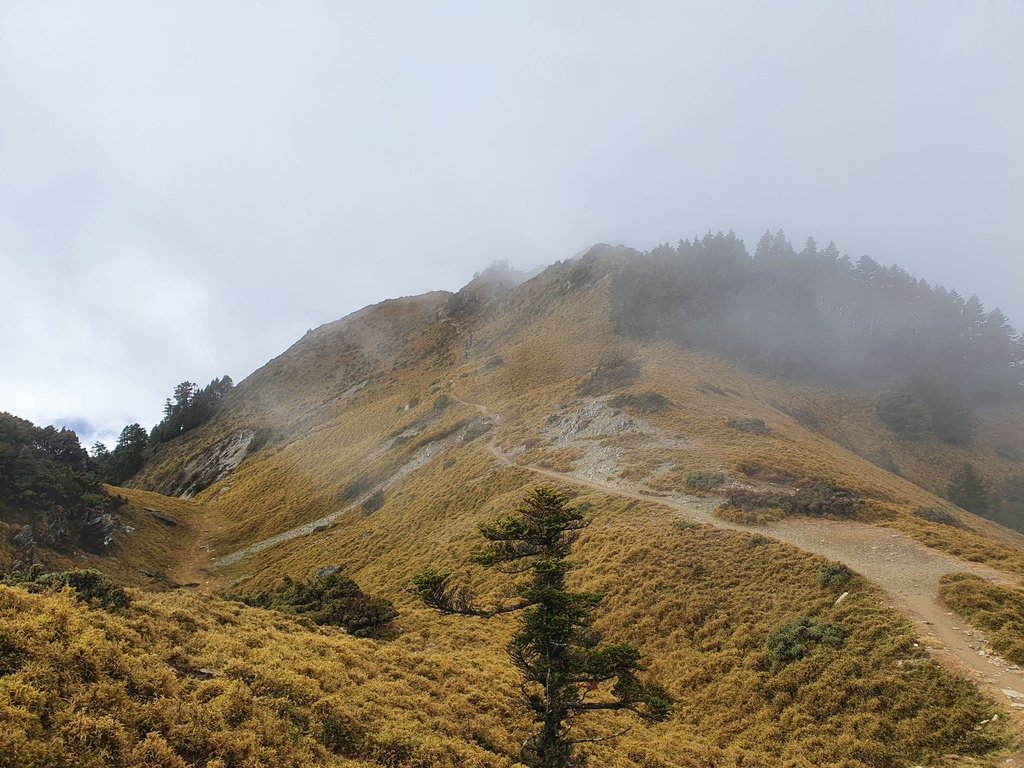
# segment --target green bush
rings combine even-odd
[[[845,638],[845,632],[839,625],[806,617],[802,617],[779,628],[769,637],[767,645],[770,658],[784,664],[799,660],[809,653],[813,645],[822,644],[836,647],[841,646]]]
[[[465,431],[462,439],[463,443],[467,443],[489,432],[493,427],[493,423],[484,419],[478,419],[471,422],[465,427]]]
[[[822,588],[845,585],[851,581],[853,574],[851,570],[843,564],[839,563],[827,563],[820,568],[819,575],[819,582]]]
[[[770,429],[762,419],[756,418],[741,418],[727,421],[725,425],[738,431],[764,436],[770,436],[772,433]]]
[[[601,395],[615,389],[629,385],[638,379],[641,371],[639,363],[635,360],[619,357],[599,364],[595,369],[579,386],[578,391],[584,395]]]
[[[352,579],[342,574],[339,567],[322,568],[312,580],[304,582],[295,581],[287,577],[268,591],[253,595],[236,597],[242,602],[252,606],[305,617],[317,624],[341,627],[356,637],[380,637],[388,633],[392,621],[398,614],[389,600],[367,596]]]
[[[965,528],[964,524],[948,511],[937,508],[917,508],[911,513],[916,517],[934,523],[959,528]]]
[[[691,471],[686,476],[684,480],[684,484],[689,490],[694,491],[709,492],[720,486],[725,480],[725,476],[721,473],[709,471]]]
[[[788,515],[819,517],[827,516],[847,518],[856,516],[858,505],[857,499],[852,492],[830,483],[816,483],[806,488],[802,488],[786,499],[783,508]]]
[[[377,511],[384,506],[386,500],[386,496],[384,492],[380,490],[377,490],[365,499],[361,506],[364,513],[369,514]]]
[[[340,501],[345,502],[352,501],[372,490],[378,484],[375,478],[363,475],[359,477],[347,484],[340,494]]]
[[[654,392],[643,392],[645,393],[618,395],[609,402],[613,407],[621,409],[628,408],[644,413],[651,413],[663,410],[669,405],[669,401],[661,394]]]
[[[787,494],[774,492],[759,491],[743,488],[730,488],[725,492],[726,506],[749,511],[768,509],[783,508],[789,498]]]
[[[37,565],[27,572],[14,574],[3,581],[4,584],[22,587],[33,593],[40,593],[51,589],[57,590],[69,587],[73,589],[77,600],[92,606],[116,611],[129,607],[132,600],[125,590],[102,573],[94,570],[74,570],[59,572],[45,572]]]

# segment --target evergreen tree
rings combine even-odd
[[[103,466],[103,479],[107,482],[117,485],[123,483],[139,471],[144,463],[144,451],[150,441],[146,430],[137,423],[125,426],[120,435],[117,444]]]
[[[149,436],[151,442],[155,444],[170,440],[201,425],[213,417],[222,401],[233,388],[233,382],[230,376],[225,375],[221,378],[216,378],[206,387],[202,388],[189,381],[182,382],[174,388],[173,397],[165,400],[164,417],[160,423],[154,426]]]
[[[985,514],[989,508],[989,492],[983,481],[971,464],[965,463],[962,469],[953,479],[947,490],[947,497],[954,503],[967,510],[977,514]]]
[[[427,570],[413,578],[414,590],[426,604],[443,613],[488,617],[511,612],[522,612],[521,624],[507,651],[524,678],[523,696],[540,729],[525,743],[523,759],[535,768],[562,768],[583,765],[583,759],[575,754],[574,745],[591,739],[573,738],[572,723],[578,717],[597,710],[630,710],[648,721],[666,720],[672,709],[672,699],[660,684],[641,681],[636,674],[644,669],[638,649],[626,644],[600,644],[600,638],[591,627],[591,614],[603,597],[597,593],[568,591],[564,581],[573,564],[566,559],[580,532],[588,522],[578,510],[567,505],[566,495],[543,485],[530,492],[510,515],[479,529],[489,544],[473,556],[475,562],[509,575],[528,574],[530,578],[517,582],[515,601],[485,609],[478,606],[475,596],[465,588],[450,584],[450,575]]]

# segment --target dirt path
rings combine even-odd
[[[198,520],[191,523],[200,527],[190,529],[188,536],[188,543],[181,558],[169,573],[169,580],[178,588],[191,588],[214,589],[219,585],[220,581],[214,574],[211,566],[208,541],[210,531],[204,528],[208,521],[204,520]]]
[[[879,585],[891,597],[893,604],[914,622],[925,646],[941,661],[978,684],[1015,711],[1015,718],[1024,729],[1024,671],[993,653],[982,633],[968,626],[940,601],[939,580],[944,573],[967,572],[1000,583],[1015,583],[1016,579],[989,567],[964,561],[927,547],[904,534],[883,528],[849,521],[798,519],[751,526],[724,521],[711,514],[719,501],[651,492],[640,486],[578,472],[563,473],[535,465],[520,465],[492,441],[486,448],[501,466],[516,466],[560,482],[667,506],[677,516],[715,527],[767,536],[841,563]],[[480,404],[463,401],[450,389],[453,399],[498,421],[499,415]],[[1024,766],[1024,755],[1018,755],[1004,763],[1008,766]]]

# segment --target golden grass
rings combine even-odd
[[[134,606],[121,615],[86,609],[67,593],[34,596],[14,588],[0,587],[0,616],[7,668],[0,680],[0,766],[308,766],[312,765],[509,766],[510,761],[474,741],[475,730],[492,728],[501,748],[512,746],[496,726],[502,719],[515,722],[517,715],[505,699],[490,692],[492,675],[459,665],[460,660],[357,640],[338,632],[312,630],[269,611],[252,609],[205,595],[136,593]]]
[[[1005,658],[1024,667],[1024,590],[1000,586],[973,575],[962,573],[944,575],[941,580],[940,595],[946,604],[972,625],[986,632],[994,649]]]
[[[68,744],[74,744],[76,765],[143,765],[163,751],[162,764],[178,765],[170,750],[189,764],[304,765],[389,764],[510,766],[529,724],[517,705],[517,676],[503,653],[515,618],[488,621],[439,616],[417,604],[406,591],[407,577],[425,563],[458,570],[488,597],[506,589],[501,577],[481,569],[465,569],[466,556],[481,540],[472,530],[477,519],[492,517],[519,496],[530,478],[511,470],[491,478],[503,492],[481,509],[471,489],[447,498],[428,486],[406,488],[390,514],[419,512],[410,525],[421,545],[396,551],[389,545],[410,533],[388,533],[388,520],[380,523],[385,542],[327,531],[319,544],[291,542],[241,566],[255,570],[240,586],[257,587],[270,571],[313,567],[328,552],[401,608],[396,641],[363,641],[203,594],[133,592],[134,605],[121,615],[92,610],[72,601],[68,594],[30,595],[14,588],[0,588],[0,632],[15,668],[0,678],[1,748],[23,764],[65,765]],[[819,577],[825,561],[760,537],[680,524],[658,505],[589,494],[575,499],[593,513],[593,522],[576,547],[576,586],[606,593],[595,625],[611,639],[639,644],[655,674],[680,701],[670,722],[652,726],[637,724],[619,741],[590,748],[594,765],[620,767],[792,765],[855,768],[929,760],[945,754],[983,755],[1006,744],[1009,735],[996,724],[974,729],[997,710],[969,684],[950,675],[914,648],[912,628],[863,580],[822,588]],[[774,629],[801,615],[842,625],[848,636],[841,648],[815,647],[805,659],[785,665],[772,661],[765,644]],[[452,469],[468,474],[484,467],[477,452],[467,446]],[[592,721],[595,734],[621,727],[621,717]],[[832,607],[839,589],[852,593],[838,608]]]

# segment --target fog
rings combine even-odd
[[[114,437],[127,422],[153,426],[175,383],[187,379],[204,383],[226,372],[238,381],[312,328],[381,299],[462,285],[494,259],[523,269],[569,257],[594,242],[621,242],[642,250],[712,230],[733,229],[751,250],[764,229],[783,229],[796,245],[810,235],[856,257],[863,254],[1001,308],[1016,327],[1024,326],[1024,46],[1024,6],[1016,2],[930,2],[897,3],[442,3],[7,3],[0,6],[0,256],[5,289],[0,337],[0,408],[40,423],[68,424],[86,439]]]

